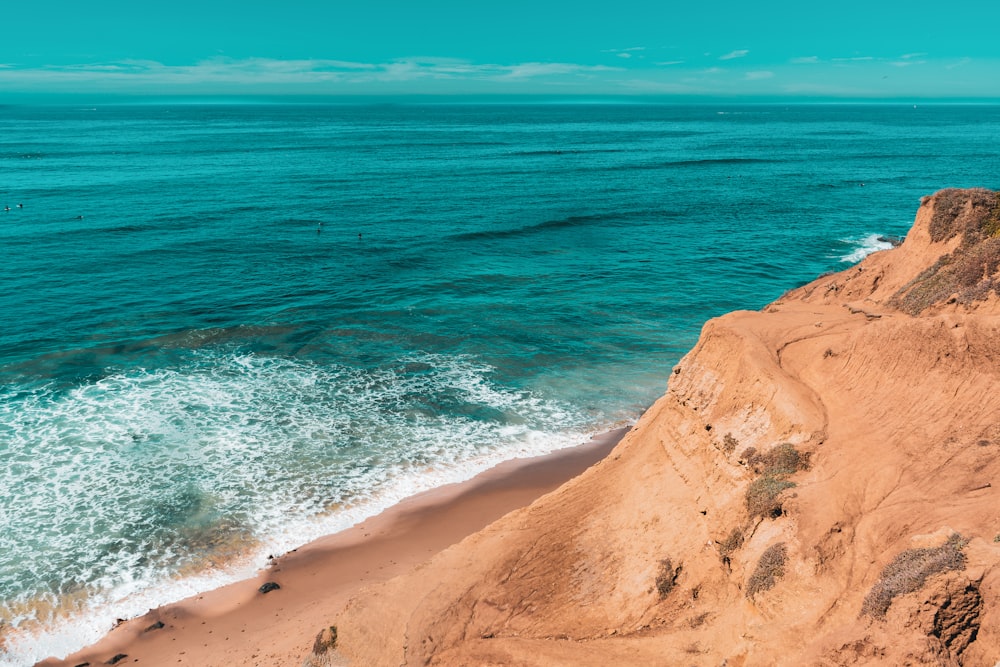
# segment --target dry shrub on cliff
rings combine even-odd
[[[720,554],[723,558],[727,557],[733,552],[741,547],[744,541],[744,529],[740,526],[736,526],[725,539],[718,543],[718,547]]]
[[[665,598],[674,588],[682,569],[681,564],[674,568],[669,557],[660,561],[660,566],[655,581],[657,591],[661,600]]]
[[[784,575],[787,558],[787,550],[784,543],[777,543],[764,550],[753,573],[747,582],[746,597],[751,598],[760,592],[773,588],[779,578]]]
[[[314,640],[313,653],[319,655],[330,651],[336,648],[338,639],[338,632],[336,626],[329,626],[319,632]]]
[[[987,298],[992,291],[1000,294],[1000,282],[995,275],[1000,267],[1000,193],[982,189],[961,190],[949,189],[938,192],[934,197],[934,211],[930,224],[931,239],[937,242],[944,241],[962,233],[961,243],[953,252],[940,258],[934,265],[924,271],[893,295],[891,304],[912,315],[916,315],[931,306],[945,301],[954,295],[955,301],[966,305]]]
[[[798,452],[792,444],[786,442],[780,444],[763,454],[755,454],[748,459],[748,464],[759,474],[777,477],[786,476],[807,468],[809,459],[808,455]]]
[[[878,618],[884,618],[894,598],[921,589],[927,579],[932,575],[948,571],[965,569],[966,557],[962,550],[968,541],[955,533],[940,547],[909,549],[898,554],[882,571],[879,579],[865,598],[862,605],[862,614]]]
[[[744,454],[747,465],[762,476],[754,480],[747,489],[745,498],[750,517],[775,518],[782,514],[782,507],[778,496],[785,490],[796,485],[785,478],[808,467],[809,456],[799,452],[789,443],[781,443],[762,455],[748,449]]]
[[[934,196],[934,209],[929,230],[933,242],[946,241],[961,233],[972,237],[973,241],[981,240],[982,236],[994,234],[1000,229],[997,225],[1000,220],[1000,193],[983,188],[961,189],[950,188],[939,191]]]
[[[794,487],[794,483],[778,477],[768,475],[754,480],[748,487],[745,498],[747,508],[751,517],[770,518],[776,518],[782,515],[782,505],[778,496],[786,489]]]
[[[337,626],[329,626],[319,632],[314,641],[312,652],[302,663],[302,667],[333,667],[334,664],[340,664],[340,661],[335,658],[333,654],[337,647],[338,637]]]

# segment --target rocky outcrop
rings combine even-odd
[[[446,550],[408,574],[364,591],[336,620],[338,643],[322,658],[332,665],[835,665],[882,664],[995,665],[1000,658],[1000,349],[998,290],[1000,197],[993,192],[947,190],[925,199],[902,246],[870,256],[861,264],[794,290],[760,312],[735,312],[706,323],[697,346],[669,374],[669,387],[608,458],[564,486]],[[866,612],[874,588],[882,597]]]

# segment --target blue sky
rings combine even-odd
[[[891,98],[1000,98],[1000,2],[815,2],[748,2],[700,0],[682,5],[665,1],[579,2],[440,0],[419,1],[219,0],[127,0],[7,2],[0,37],[0,96],[85,94],[89,96],[236,96],[505,95],[665,97],[808,98],[868,99]]]

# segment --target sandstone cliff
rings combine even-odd
[[[923,200],[914,225],[901,247],[870,256],[859,265],[790,292],[761,312],[735,312],[706,323],[697,346],[669,374],[669,387],[607,459],[561,488],[453,546],[411,572],[360,594],[336,620],[336,649],[318,644],[313,664],[388,665],[993,665],[1000,661],[1000,304],[1000,194],[982,190],[945,190]]]

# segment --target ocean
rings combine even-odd
[[[0,665],[28,665],[49,655],[63,656],[101,637],[117,619],[250,575],[272,555],[353,524],[415,492],[465,479],[504,459],[546,453],[635,420],[665,389],[670,369],[694,343],[705,320],[735,309],[757,309],[822,273],[844,269],[908,231],[921,197],[944,187],[1000,187],[1000,106],[894,105],[149,105],[0,107],[0,628]]]

